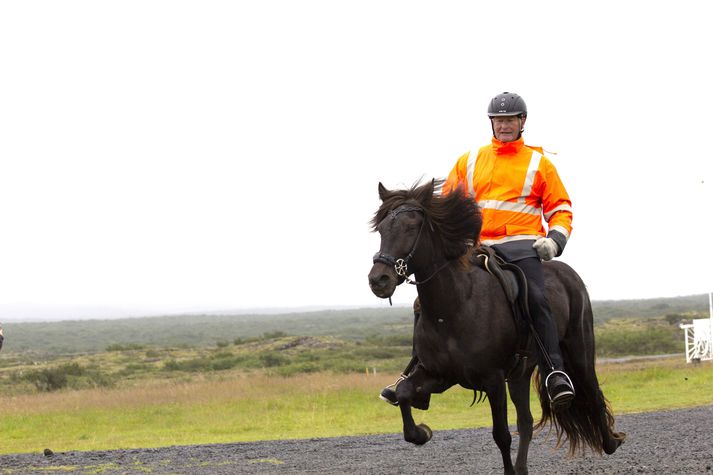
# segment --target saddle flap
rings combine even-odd
[[[476,263],[496,278],[502,286],[508,300],[512,304],[516,303],[520,288],[519,281],[515,273],[515,271],[507,268],[508,264],[499,257],[491,247],[487,246],[480,246],[475,251]]]

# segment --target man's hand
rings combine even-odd
[[[540,237],[534,242],[533,247],[537,252],[538,256],[544,261],[548,261],[555,257],[558,253],[559,249],[556,243],[552,238],[544,237]]]

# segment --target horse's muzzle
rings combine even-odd
[[[388,298],[392,296],[396,287],[400,283],[397,274],[392,267],[380,262],[375,262],[368,276],[370,288],[375,295],[380,298]]]

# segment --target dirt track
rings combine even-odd
[[[435,428],[433,439],[424,446],[417,447],[403,441],[400,434],[372,436],[173,447],[153,449],[58,453],[46,458],[43,454],[0,455],[0,475],[63,473],[67,474],[170,474],[213,475],[243,473],[351,473],[378,474],[411,473],[502,473],[501,459],[488,429],[440,431]],[[564,450],[553,451],[553,440],[541,434],[535,438],[530,450],[529,467],[532,474],[713,474],[713,405],[690,409],[621,416],[617,417],[617,429],[626,432],[629,438],[613,456],[585,455],[568,458]]]

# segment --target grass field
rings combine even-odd
[[[337,374],[323,373],[303,374],[287,377],[230,371],[196,376],[189,380],[138,380],[123,388],[68,390],[42,393],[1,395],[0,453],[41,452],[45,447],[57,451],[98,450],[192,444],[401,432],[400,411],[378,400],[377,395],[381,387],[394,381],[395,374]],[[713,363],[687,364],[680,357],[664,359],[603,364],[598,369],[600,383],[616,414],[688,407],[713,403]],[[490,426],[488,403],[471,406],[472,392],[454,388],[442,395],[434,395],[429,412],[416,411],[416,419],[427,423],[435,430]],[[533,413],[538,414],[538,404],[533,404]],[[514,424],[514,411],[511,407],[510,416]]]

